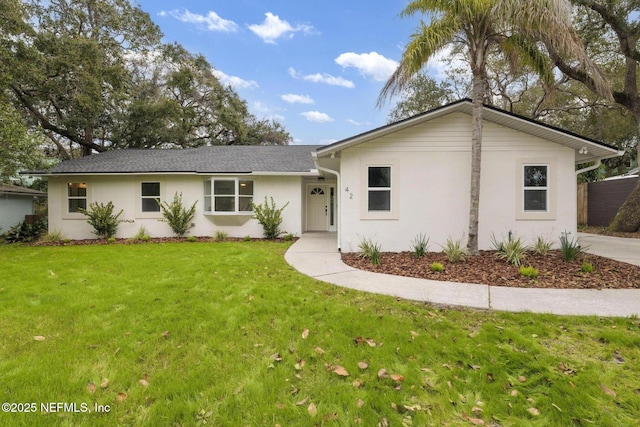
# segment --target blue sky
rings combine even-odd
[[[354,0],[326,1],[242,0],[224,1],[188,0],[179,2],[164,0],[139,0],[140,6],[162,30],[165,43],[177,42],[193,53],[202,53],[217,71],[219,78],[224,82],[232,84],[241,97],[246,100],[252,113],[261,118],[273,118],[282,123],[294,138],[293,144],[327,144],[385,124],[392,102],[381,109],[376,108],[377,97],[388,76],[393,72],[401,56],[402,50],[418,23],[418,18],[400,18],[399,14],[408,0]]]

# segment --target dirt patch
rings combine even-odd
[[[354,253],[342,253],[342,260],[348,265],[363,270],[394,275],[455,282],[485,284],[497,286],[540,288],[583,289],[640,289],[640,266],[633,265],[585,253],[579,260],[569,263],[564,261],[559,251],[555,250],[544,256],[533,253],[528,254],[522,265],[535,267],[540,272],[537,279],[527,278],[519,274],[519,267],[512,265],[497,257],[495,251],[481,251],[478,256],[469,257],[465,262],[450,263],[442,252],[430,252],[420,259],[408,252],[396,253],[382,253],[379,266],[372,265],[370,261]],[[595,271],[591,273],[582,273],[581,268],[583,260],[595,266]],[[431,272],[430,265],[434,262],[440,262],[446,269],[441,272]]]

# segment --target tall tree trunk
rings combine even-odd
[[[640,179],[637,184],[620,208],[611,222],[608,227],[608,231],[625,232],[635,232],[640,230]],[[640,110],[637,115],[634,113],[638,127],[638,135],[640,135]],[[640,140],[637,147],[638,157],[638,163],[640,166]]]
[[[470,254],[475,255],[479,254],[478,243],[479,217],[480,187],[481,169],[482,133],[483,122],[482,122],[485,80],[480,72],[473,72],[473,90],[472,95],[473,99],[472,114],[471,166],[469,226],[467,248]]]

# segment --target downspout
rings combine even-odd
[[[576,175],[576,176],[582,173],[584,173],[593,170],[597,168],[602,164],[602,160],[617,157],[624,155],[625,151],[623,150],[618,150],[617,154],[597,158],[595,164],[575,171]]]
[[[336,187],[337,221],[336,231],[337,237],[337,249],[339,253],[341,250],[341,231],[342,227],[341,206],[342,203],[340,199],[341,177],[340,172],[320,166],[318,162],[317,152],[312,152],[312,157],[316,166],[317,170],[331,174],[336,176],[337,183]]]

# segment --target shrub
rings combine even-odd
[[[223,231],[218,230],[214,235],[214,237],[215,241],[219,241],[218,242],[226,240],[228,237],[228,233]]]
[[[519,269],[519,273],[523,276],[529,278],[537,278],[539,274],[539,270],[531,266],[521,266]]]
[[[411,248],[414,256],[419,257],[423,257],[426,253],[428,249],[428,245],[429,239],[425,234],[421,233],[416,236],[412,242]]]
[[[526,257],[526,251],[527,249],[520,238],[514,238],[512,233],[509,232],[507,241],[499,241],[492,233],[491,240],[491,244],[497,252],[498,257],[506,260],[510,263],[519,266],[524,258]]]
[[[264,204],[253,205],[254,214],[253,218],[257,219],[259,223],[263,226],[263,233],[265,238],[270,239],[276,239],[281,233],[280,228],[279,228],[282,222],[282,211],[288,206],[289,202],[280,208],[276,207],[273,197],[271,197],[271,203],[269,204],[265,195]]]
[[[577,257],[583,253],[583,249],[579,243],[579,238],[571,239],[569,238],[568,233],[562,233],[560,237],[560,248],[562,255],[563,259],[567,262],[571,262],[577,259]]]
[[[116,238],[114,237],[109,237],[107,240],[108,243],[111,244],[115,243],[116,242]]]
[[[430,270],[433,272],[443,272],[445,269],[444,265],[442,263],[438,262],[433,262],[430,266]]]
[[[125,220],[118,219],[123,212],[123,210],[116,214],[114,214],[114,205],[110,200],[106,205],[101,203],[94,202],[90,204],[88,209],[79,208],[78,211],[89,218],[87,221],[94,229],[93,233],[97,235],[100,238],[108,239],[116,234],[118,226],[121,222],[128,222]]]
[[[187,241],[192,243],[197,241],[197,237],[195,236],[188,236],[187,239]]]
[[[360,256],[370,260],[373,265],[380,265],[380,253],[381,247],[379,243],[375,242],[369,238],[362,238],[359,244]]]
[[[251,237],[252,236],[248,235],[244,237],[243,240],[243,241],[247,242],[251,241]]]
[[[42,219],[32,224],[28,224],[25,220],[12,227],[4,234],[4,238],[7,243],[32,242],[38,239],[42,233],[46,231],[47,227],[47,223],[45,219]]]
[[[134,241],[149,241],[150,239],[150,235],[147,230],[145,226],[141,226],[138,230],[136,234],[129,240]]]
[[[294,234],[292,233],[288,233],[283,236],[283,240],[288,241],[292,241],[294,238]]]
[[[51,231],[47,233],[40,237],[40,240],[44,242],[60,242],[64,241],[65,238],[63,234],[60,230],[54,230],[56,231]]]
[[[463,246],[462,239],[455,240],[448,238],[444,246],[442,246],[444,252],[450,262],[454,263],[463,261],[467,258],[468,254],[466,247]]]
[[[538,254],[544,256],[546,256],[553,246],[553,242],[549,240],[544,239],[542,236],[539,236],[536,241],[532,248],[533,251]]]
[[[595,270],[595,266],[592,264],[588,262],[584,261],[581,265],[581,272],[586,273],[593,273]]]
[[[192,226],[191,222],[195,215],[197,201],[188,209],[185,208],[182,203],[182,193],[175,192],[172,203],[162,202],[160,205],[164,219],[162,220],[168,223],[174,233],[179,237],[183,237]]]

